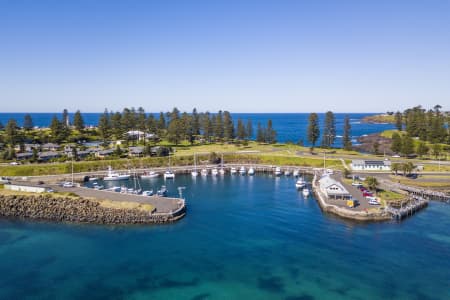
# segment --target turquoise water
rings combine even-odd
[[[185,194],[188,204],[188,216],[175,224],[151,226],[125,226],[117,227],[0,220],[0,299],[292,299],[450,299],[450,205],[434,202],[425,210],[401,223],[394,222],[366,224],[345,221],[322,213],[312,197],[305,199],[294,189],[294,178],[262,176],[251,177],[197,178],[194,183],[189,176],[178,176],[173,183],[167,183],[169,190],[176,195],[176,186],[186,186]],[[157,180],[146,186],[158,187],[164,182]]]

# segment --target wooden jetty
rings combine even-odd
[[[389,206],[385,208],[385,211],[391,214],[393,218],[398,219],[396,220],[401,220],[407,217],[411,216],[422,209],[428,206],[428,200],[419,196],[414,195],[410,195],[409,199],[400,202],[400,207],[397,207]],[[405,203],[405,205],[402,204]]]

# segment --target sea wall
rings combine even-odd
[[[57,196],[49,194],[36,194],[24,195],[0,195],[0,216],[16,218],[27,218],[31,219],[64,222],[89,223],[100,224],[148,224],[155,223],[159,224],[173,222],[185,216],[186,209],[184,205],[175,212],[166,214],[158,213],[153,213],[137,209],[115,208],[102,207],[98,201],[84,198]]]

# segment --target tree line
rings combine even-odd
[[[320,137],[322,137],[321,143],[321,147],[326,148],[332,147],[335,141],[336,137],[336,123],[334,113],[331,111],[327,111],[325,115],[322,134],[321,133],[319,122],[319,118],[317,113],[311,113],[308,118],[307,137],[308,142],[311,144],[311,150],[312,152]],[[351,130],[350,119],[348,115],[344,118],[343,137],[343,149],[348,150],[352,150],[351,134]]]

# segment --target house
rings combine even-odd
[[[129,155],[132,156],[138,157],[143,156],[144,152],[144,148],[142,147],[129,147]]]
[[[330,199],[339,199],[346,200],[353,199],[351,195],[343,185],[338,181],[334,179],[329,175],[324,175],[319,181],[320,190]]]
[[[130,139],[138,140],[140,141],[145,139],[148,140],[158,140],[159,138],[156,134],[150,133],[146,133],[142,131],[134,130],[132,131],[128,131],[126,134],[127,138]]]
[[[40,161],[47,161],[61,157],[61,154],[57,152],[51,151],[46,151],[44,152],[40,152],[38,155]]]
[[[46,143],[41,146],[42,151],[55,151],[59,150],[60,146],[59,144],[51,143]]]
[[[391,169],[391,161],[389,160],[352,160],[351,167],[352,169],[356,171],[360,170],[369,171],[390,171]]]
[[[33,157],[33,153],[31,152],[26,152],[22,153],[17,153],[16,155],[16,159],[19,160],[27,160],[32,158]]]
[[[110,149],[106,149],[106,150],[97,151],[95,154],[96,157],[100,158],[104,158],[114,154],[114,150]]]

